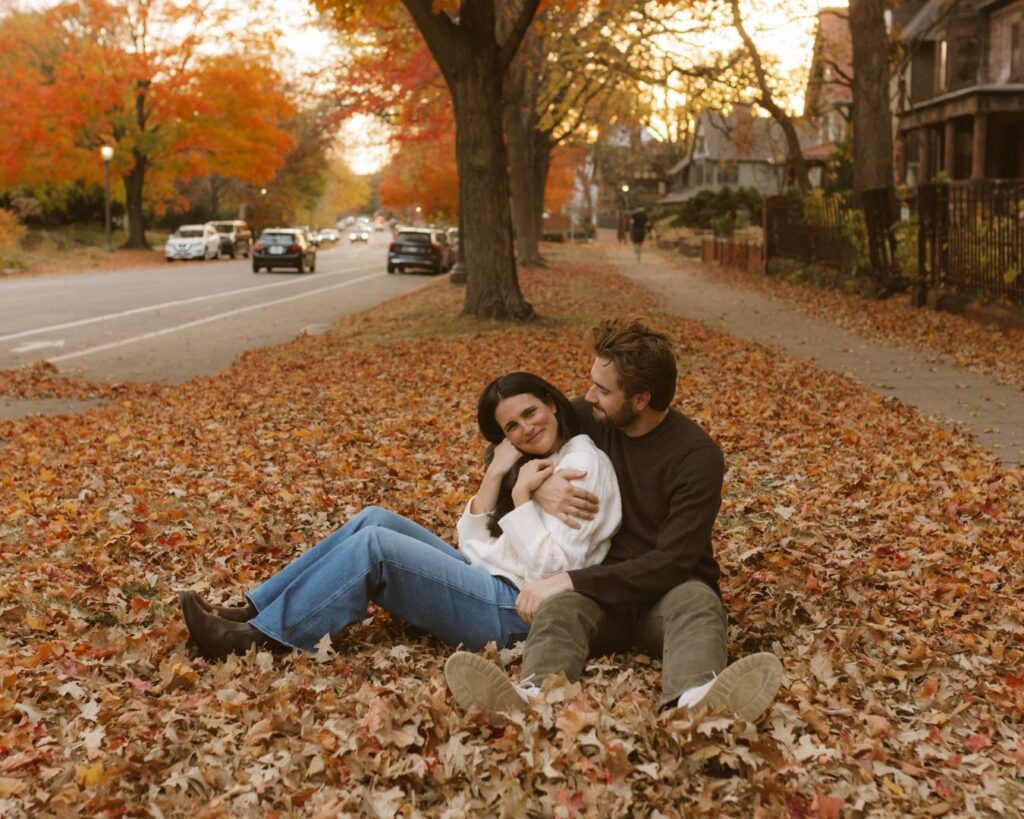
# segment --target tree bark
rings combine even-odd
[[[125,192],[125,211],[128,235],[124,247],[139,249],[150,249],[145,236],[143,194],[144,181],[147,162],[145,157],[136,150],[132,150],[134,162],[130,173],[123,177]]]
[[[133,148],[133,166],[128,175],[124,177],[126,200],[126,217],[128,221],[128,236],[124,248],[150,249],[145,236],[143,194],[146,169],[148,165],[147,157],[136,148]],[[147,95],[150,84],[150,80],[138,80],[135,89],[135,123],[141,136],[147,134],[147,114],[146,105]]]
[[[549,132],[534,130],[532,134],[534,146],[533,153],[534,161],[531,169],[534,200],[533,209],[533,216],[536,233],[539,238],[543,238],[543,215],[545,208],[545,198],[547,181],[554,144],[551,140]]]
[[[538,248],[543,229],[543,205],[549,147],[545,152],[543,135],[535,130],[536,116],[525,116],[516,105],[506,103],[505,109],[505,131],[508,144],[510,175],[510,188],[517,263],[526,267],[543,267],[545,263]]]
[[[889,101],[889,42],[884,20],[885,0],[849,0],[849,23],[852,39],[853,58],[852,115],[853,147],[853,184],[856,194],[871,189],[892,187],[893,181],[893,158],[891,124]]]
[[[468,71],[451,87],[457,124],[457,157],[465,231],[464,242],[467,271],[467,289],[463,312],[481,318],[524,320],[533,317],[533,309],[523,296],[519,287],[513,246],[508,165],[502,126],[501,93],[501,77],[485,65],[478,71]]]
[[[495,27],[495,0],[463,0],[457,23],[445,13],[434,13],[431,0],[403,0],[442,72],[452,97],[456,123],[457,164],[459,175],[461,219],[465,229],[459,237],[464,244],[467,273],[467,284],[463,313],[477,317],[524,321],[536,315],[519,288],[513,244],[508,157],[503,130],[503,78],[540,0],[524,0],[522,10],[502,44],[498,42]]]
[[[535,189],[538,182],[537,163],[546,161],[536,153],[544,146],[537,141],[539,118],[537,111],[538,86],[544,55],[542,51],[542,39],[531,31],[526,36],[513,62],[506,73],[503,86],[505,132],[509,156],[511,202],[517,263],[527,267],[544,267],[545,263],[540,253],[539,244],[543,231],[543,207],[544,191]],[[508,27],[509,15],[499,18],[499,32]],[[546,176],[539,181],[542,186],[546,180]]]
[[[733,25],[740,36],[753,64],[759,92],[758,104],[765,108],[783,131],[787,152],[787,159],[794,183],[801,193],[807,193],[810,189],[809,175],[793,120],[775,101],[770,87],[767,81],[767,74],[755,44],[745,28],[737,0],[730,0]]]

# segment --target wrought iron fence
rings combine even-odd
[[[951,290],[987,299],[1000,299],[1024,304],[1024,180],[976,180],[971,182],[931,183],[919,186],[917,191],[918,231],[918,266],[923,282],[928,286]]]
[[[890,189],[866,191],[861,197],[815,194],[803,197],[789,196],[770,197],[764,201],[764,223],[766,258],[785,257],[818,263],[845,270],[870,274],[889,285],[900,276],[896,262],[896,245],[892,229],[896,216],[895,200]]]
[[[764,236],[766,261],[778,257],[792,258],[844,268],[856,265],[856,252],[848,237],[848,210],[838,198],[820,198],[816,203],[794,196],[777,196],[764,199]]]
[[[908,201],[918,217],[908,230],[899,230],[900,218],[892,192],[886,189],[870,190],[858,197],[773,197],[764,201],[765,260],[780,256],[815,262],[847,270],[868,271],[889,289],[910,283],[957,292],[985,299],[1005,300],[1024,305],[1024,180],[979,180],[950,183],[930,183],[919,186]]]

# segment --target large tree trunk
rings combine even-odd
[[[849,0],[849,20],[853,51],[853,97],[852,118],[853,140],[853,184],[855,192],[860,193],[866,190],[891,187],[893,183],[892,139],[889,100],[889,45],[884,16],[885,0]]]
[[[539,118],[537,112],[538,80],[543,59],[542,38],[532,31],[526,35],[514,60],[506,73],[503,86],[505,132],[509,156],[511,202],[516,251],[518,264],[529,267],[541,267],[545,264],[538,248],[543,230],[543,189],[537,190],[537,163],[546,164],[546,158],[537,155],[537,149],[543,145],[537,141]],[[511,14],[499,15],[499,31],[504,31],[511,23]]]
[[[522,115],[517,104],[505,104],[505,131],[508,144],[510,175],[510,188],[517,263],[527,267],[540,267],[545,265],[539,249],[542,227],[543,189],[537,191],[538,177],[538,164],[546,165],[545,158],[537,155],[538,144],[537,133],[532,127],[535,117]],[[541,179],[539,184],[543,185],[545,180]]]
[[[551,154],[554,147],[548,132],[533,130],[532,137],[534,146],[533,151],[533,164],[531,168],[533,201],[533,217],[536,234],[540,239],[543,235],[543,215],[545,208],[545,199],[547,180],[550,167]]]
[[[145,234],[143,207],[143,189],[146,165],[146,159],[137,151],[133,151],[134,163],[131,172],[123,177],[125,192],[125,211],[127,222],[128,237],[124,247],[128,248],[149,249]]]
[[[502,127],[501,76],[483,61],[467,68],[451,87],[457,124],[457,160],[461,193],[462,220],[465,227],[464,242],[467,271],[467,289],[463,312],[477,317],[522,320],[532,317],[533,310],[519,289],[513,245],[508,162]]]
[[[432,0],[403,0],[442,72],[452,97],[456,123],[457,164],[459,175],[461,220],[465,230],[459,235],[464,247],[467,275],[467,286],[463,312],[481,318],[527,320],[535,314],[519,288],[513,247],[508,160],[503,130],[502,80],[535,13],[540,0],[524,0],[520,10],[502,43],[497,40],[495,0],[463,0],[456,19],[444,12],[434,12]]]

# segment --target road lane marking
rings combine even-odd
[[[328,291],[346,287],[369,280],[386,276],[386,273],[377,273],[341,283],[258,304],[236,309],[171,327],[65,354],[47,359],[49,363],[57,363],[165,335],[267,307],[292,301]]]
[[[267,289],[307,283],[309,279],[301,279],[279,282],[183,299],[175,300],[153,305],[145,306],[89,318],[17,332],[0,336],[0,342],[101,322],[188,304],[192,304],[219,298],[248,293],[256,292]],[[325,278],[379,267],[375,264],[348,268],[338,271],[320,274],[316,280],[321,280]]]
[[[43,340],[31,342],[27,342],[10,349],[11,353],[25,353],[40,349],[44,349],[54,347],[59,348],[63,348],[65,343],[62,338],[57,340]]]

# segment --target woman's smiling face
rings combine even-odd
[[[558,424],[554,404],[547,404],[539,398],[529,393],[525,393],[501,399],[495,410],[495,419],[510,442],[523,453],[544,456],[554,453],[563,442],[558,441]]]

